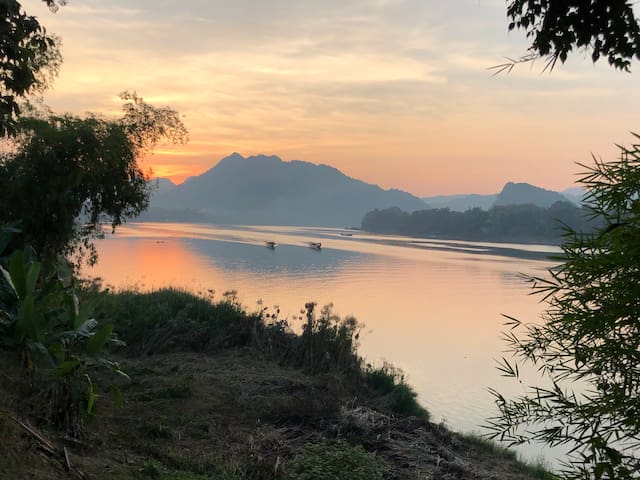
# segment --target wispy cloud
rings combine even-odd
[[[493,77],[487,68],[526,51],[527,41],[520,32],[507,33],[504,0],[305,0],[184,0],[149,0],[125,1],[73,0],[54,15],[36,0],[25,7],[38,14],[49,30],[63,37],[65,62],[60,77],[47,99],[55,109],[82,112],[89,110],[115,116],[120,106],[115,95],[125,89],[135,89],[151,103],[169,104],[183,113],[193,139],[189,146],[163,150],[146,161],[177,177],[208,168],[220,156],[235,150],[245,153],[281,153],[285,156],[328,163],[373,182],[405,188],[418,193],[444,193],[469,172],[470,189],[480,192],[495,189],[494,183],[511,179],[520,170],[532,171],[530,180],[551,188],[572,182],[575,160],[583,159],[584,151],[601,150],[613,142],[612,132],[633,129],[634,114],[640,106],[631,78],[579,58],[547,75],[522,65],[508,75]]]

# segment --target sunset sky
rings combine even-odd
[[[550,73],[542,73],[543,64],[523,65],[507,75],[493,76],[487,68],[523,54],[528,46],[523,32],[508,32],[505,0],[160,0],[71,0],[54,15],[40,0],[23,0],[25,11],[37,15],[48,31],[62,37],[64,63],[59,77],[45,99],[54,110],[81,114],[87,111],[118,115],[118,92],[135,89],[148,102],[178,109],[191,135],[186,146],[162,146],[144,163],[160,176],[167,176],[178,182],[211,168],[221,158],[235,151],[247,156],[261,153],[331,165],[349,175],[388,188],[401,188],[417,195],[498,192],[506,181],[524,181],[557,191],[571,186],[581,169],[574,162],[590,163],[591,152],[609,160],[616,157],[615,143],[630,143],[630,131],[640,131],[639,63],[632,74],[616,72],[604,63],[594,66],[582,51]]]

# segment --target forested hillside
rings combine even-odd
[[[483,241],[507,241],[560,243],[564,230],[563,226],[568,226],[577,231],[586,232],[594,230],[598,222],[590,218],[587,211],[569,202],[556,202],[548,208],[539,207],[534,205],[519,205],[495,206],[487,211],[477,208],[461,212],[444,209],[433,209],[421,210],[411,213],[405,212],[398,208],[369,211],[362,220],[362,230],[378,233],[396,234],[416,236],[450,238]]]

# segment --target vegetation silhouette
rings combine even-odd
[[[640,386],[640,362],[638,358],[638,344],[640,337],[640,322],[638,317],[640,233],[640,144],[628,148],[622,148],[621,160],[608,163],[597,161],[579,181],[587,188],[586,204],[592,215],[604,219],[605,225],[590,235],[570,230],[562,246],[565,262],[549,271],[550,278],[531,278],[533,291],[541,295],[547,304],[544,323],[526,325],[514,318],[508,316],[506,340],[517,361],[535,366],[549,382],[549,386],[531,386],[524,395],[510,400],[493,390],[501,414],[490,420],[491,437],[517,444],[539,441],[553,445],[569,445],[573,453],[564,464],[562,473],[565,478],[636,478],[640,467],[639,448],[640,418],[637,414]],[[503,375],[521,380],[519,365],[503,358],[499,367]]]
[[[632,59],[640,60],[640,27],[634,11],[634,2],[627,0],[592,0],[587,2],[579,0],[509,0],[507,8],[507,14],[511,21],[508,26],[509,30],[524,29],[531,42],[528,53],[517,59],[511,59],[506,63],[491,68],[497,73],[508,72],[518,63],[534,61],[541,58],[545,59],[545,70],[552,70],[559,60],[564,63],[572,51],[580,49],[591,53],[591,59],[595,63],[602,57],[606,57],[609,64],[619,70],[630,71]]]
[[[61,63],[57,39],[48,35],[36,18],[24,12],[19,1],[9,0],[0,4],[3,25],[0,46],[0,130],[2,145],[0,159],[0,350],[9,356],[7,361],[25,376],[26,382],[17,381],[14,385],[38,416],[73,437],[80,437],[84,432],[84,421],[92,416],[100,388],[91,372],[99,368],[125,375],[107,353],[108,346],[123,346],[113,333],[113,325],[107,321],[99,322],[90,316],[90,306],[79,304],[71,258],[80,262],[86,252],[89,264],[96,261],[96,251],[91,240],[102,233],[101,222],[108,222],[114,228],[147,206],[150,193],[148,178],[137,161],[163,139],[178,142],[186,141],[186,130],[177,113],[168,107],[158,108],[147,104],[134,92],[121,93],[124,113],[121,119],[113,120],[89,114],[84,117],[56,115],[45,108],[18,105],[33,94],[49,86]],[[55,9],[64,1],[44,0],[50,8]],[[117,403],[122,403],[121,391],[114,387],[113,394]],[[50,445],[44,445],[51,455],[59,456]]]
[[[582,233],[569,229],[563,246],[564,262],[549,271],[550,278],[532,278],[533,291],[542,295],[548,307],[541,324],[525,325],[517,319],[509,317],[506,339],[516,359],[515,363],[503,358],[499,367],[503,375],[521,380],[519,362],[532,364],[545,376],[550,386],[532,386],[520,397],[509,399],[493,390],[500,415],[489,420],[490,436],[516,444],[538,441],[552,445],[570,445],[571,452],[560,473],[566,479],[636,479],[640,470],[640,424],[638,410],[640,395],[640,360],[638,356],[640,337],[638,310],[640,216],[640,144],[634,143],[629,147],[620,146],[620,160],[608,162],[595,158],[580,181],[587,189],[585,203],[591,214],[605,223],[593,233]],[[608,1],[514,0],[508,4],[509,29],[522,28],[533,41],[524,61],[547,56],[547,67],[552,69],[558,59],[563,63],[573,49],[591,50],[594,63],[603,55],[615,69],[629,71],[632,59],[640,59],[640,31],[632,2],[625,0]],[[517,61],[495,68],[499,71],[510,70]]]
[[[599,225],[599,220],[588,216],[588,211],[569,202],[557,202],[548,208],[531,205],[515,205],[495,206],[487,210],[476,208],[464,212],[452,211],[447,208],[421,210],[410,213],[404,212],[398,208],[369,211],[362,220],[362,229],[371,232],[426,237],[480,241],[560,243],[567,228],[582,232],[589,232]]]
[[[2,19],[0,50],[0,109],[0,137],[17,135],[16,120],[21,112],[19,102],[29,95],[47,89],[58,72],[62,59],[59,49],[59,39],[48,34],[37,18],[26,13],[19,2],[15,0],[5,0],[0,3],[0,15]],[[58,5],[55,0],[43,0],[54,12]]]

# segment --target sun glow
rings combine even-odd
[[[287,2],[250,2],[252,7],[222,8],[219,1],[132,8],[123,0],[116,0],[113,9],[83,8],[72,2],[53,16],[42,1],[29,6],[48,28],[64,40],[62,72],[45,99],[54,111],[82,114],[87,111],[118,117],[121,103],[116,94],[124,90],[135,90],[148,102],[177,109],[190,133],[190,144],[171,147],[160,145],[155,155],[144,160],[144,166],[177,182],[207,170],[235,150],[243,155],[275,154],[286,160],[297,159],[334,166],[346,174],[386,188],[400,188],[418,195],[461,193],[496,193],[506,181],[524,181],[557,191],[572,185],[577,171],[576,162],[589,162],[592,152],[606,159],[616,154],[614,143],[626,144],[640,108],[634,77],[576,58],[547,76],[523,67],[508,75],[492,77],[486,68],[526,49],[526,42],[508,35],[502,2],[339,2],[330,6],[320,2],[304,2],[293,7]]]

